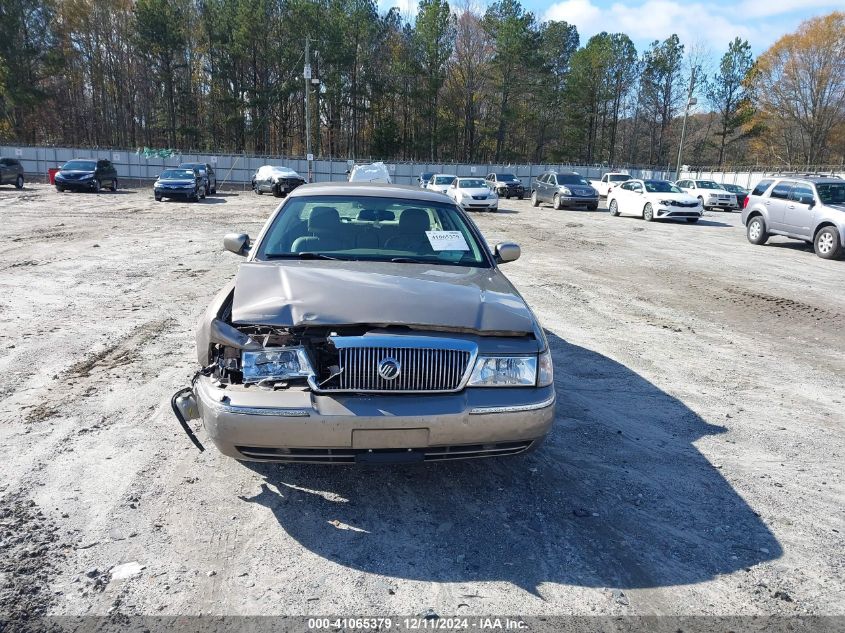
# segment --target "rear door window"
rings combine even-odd
[[[763,180],[758,183],[752,191],[751,195],[759,196],[763,194],[769,187],[772,183],[774,181],[769,179],[767,180]]]
[[[788,181],[784,181],[777,184],[772,190],[770,194],[770,198],[779,199],[788,199],[790,191],[793,189],[794,183]]]
[[[814,198],[812,189],[808,185],[796,184],[791,191],[789,195],[789,199],[800,204],[805,204],[809,205],[813,200]]]

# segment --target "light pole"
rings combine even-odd
[[[311,120],[310,103],[311,79],[312,75],[310,61],[310,38],[306,37],[305,46],[305,62],[303,75],[305,82],[305,123],[306,145],[306,156],[308,168],[307,182],[313,182],[313,156],[311,146]]]
[[[691,95],[694,89],[696,68],[694,66],[691,73],[690,83],[686,105],[683,118],[682,131],[680,139],[675,176],[676,181],[680,178],[680,174],[683,148],[685,137],[686,124],[690,106],[697,104],[697,99]]]

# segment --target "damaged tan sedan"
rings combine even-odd
[[[173,394],[173,409],[190,438],[202,449],[187,420],[201,417],[208,436],[222,453],[240,460],[333,463],[436,461],[519,454],[537,445],[548,432],[554,417],[553,367],[545,335],[528,306],[497,266],[520,257],[519,246],[503,242],[490,251],[477,228],[448,196],[415,188],[392,185],[333,183],[300,186],[281,204],[254,241],[244,234],[228,234],[224,240],[225,249],[246,257],[233,281],[218,294],[200,321],[197,336],[198,372],[191,387]]]

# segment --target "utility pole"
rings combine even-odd
[[[313,181],[313,157],[311,145],[311,122],[310,99],[311,70],[310,59],[310,38],[306,36],[305,47],[305,62],[303,75],[305,82],[305,123],[306,145],[306,156],[308,167],[308,173],[307,180],[309,183]]]
[[[688,97],[685,108],[682,127],[682,131],[680,139],[677,163],[676,167],[675,180],[677,181],[680,177],[682,155],[687,121],[690,105],[697,105],[697,99],[692,96],[694,88],[695,82],[696,67],[694,65],[691,72],[690,84],[688,92]]]

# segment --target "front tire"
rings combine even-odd
[[[282,197],[282,194],[280,185],[276,184],[273,188],[273,196],[278,198]]]
[[[620,214],[617,201],[614,199],[610,202],[609,208],[609,212],[611,216],[619,216]]]
[[[755,245],[761,245],[765,243],[769,237],[766,228],[765,222],[761,216],[754,216],[749,222],[747,226],[747,238],[749,242]]]
[[[56,188],[57,192],[63,193],[65,190],[65,188],[64,187],[60,185],[56,185]]]
[[[643,218],[645,221],[650,222],[654,220],[654,212],[653,207],[651,203],[647,203],[643,210]]]
[[[18,175],[15,181],[15,186],[18,190],[23,189],[24,183],[24,179],[22,175]]]
[[[820,257],[826,259],[839,259],[843,253],[843,248],[839,233],[836,227],[828,226],[821,229],[816,235],[814,242],[814,251]]]
[[[111,184],[110,189],[112,192],[116,192],[118,188],[118,183],[117,179],[114,179]]]
[[[256,182],[253,186],[253,188],[254,192],[258,195],[262,195],[262,193],[258,184]]]
[[[708,209],[704,204],[704,202],[703,197],[699,196],[697,198],[702,207],[703,212],[704,211],[707,211]]]
[[[559,194],[555,194],[553,200],[553,208],[556,210],[561,210],[562,208],[561,202]]]
[[[524,196],[525,195],[522,194],[518,195],[518,200],[523,200]]]
[[[100,193],[101,191],[101,183],[99,179],[94,180],[94,189],[95,193]]]
[[[532,207],[537,207],[539,206],[539,202],[536,191],[535,191],[531,193],[531,195],[530,199]]]
[[[157,194],[154,194],[154,197],[155,201],[160,202],[162,201],[162,196]]]

